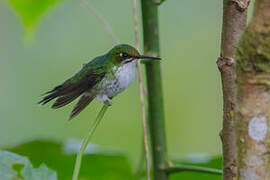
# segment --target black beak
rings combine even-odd
[[[162,59],[158,57],[144,56],[146,55],[141,55],[139,56],[134,56],[134,58],[139,59],[147,59],[156,60],[160,60]]]

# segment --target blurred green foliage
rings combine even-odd
[[[42,164],[37,168],[33,168],[33,167],[30,162],[26,157],[23,157],[13,153],[5,151],[0,151],[0,174],[1,180],[24,180],[22,179],[29,180],[57,180],[57,176],[55,172],[49,169],[43,164]]]
[[[58,180],[64,180],[71,179],[76,156],[75,152],[73,152],[73,146],[67,146],[60,143],[49,141],[33,141],[24,143],[12,148],[8,148],[9,151],[19,154],[17,155],[10,153],[4,152],[10,154],[20,160],[13,161],[12,164],[19,164],[23,163],[32,168],[29,162],[26,158],[21,158],[21,156],[27,156],[35,168],[39,166],[41,170],[46,170],[46,166],[51,169],[57,172]],[[80,179],[115,180],[130,180],[138,178],[132,171],[130,164],[126,155],[119,152],[114,154],[110,149],[106,153],[104,150],[98,151],[96,147],[90,145],[83,158],[82,167],[80,173]],[[174,173],[171,177],[172,180],[181,179],[185,179],[194,180],[198,179],[205,180],[220,180],[222,176],[204,173],[190,172],[181,172],[179,173]],[[183,164],[200,166],[202,167],[221,168],[221,157],[216,157],[212,159],[210,158],[203,162],[192,162],[189,160],[185,159],[174,161],[175,162]],[[6,163],[7,161],[1,159],[2,158],[8,158],[0,153],[1,163]],[[0,165],[0,176],[3,171],[1,164]],[[145,173],[141,173],[141,178],[144,177]],[[51,175],[53,171],[49,171],[49,175]],[[143,171],[145,171],[143,167],[141,167]],[[3,180],[9,180],[8,178]],[[23,176],[23,171],[21,171]]]
[[[67,79],[79,70],[82,65],[94,57],[103,54],[114,45],[112,41],[95,17],[91,13],[86,5],[80,6],[81,1],[58,1],[12,0],[8,1],[0,0],[0,79],[1,83],[0,92],[0,124],[0,147],[13,146],[21,142],[36,139],[46,139],[64,141],[71,137],[81,139],[85,132],[89,123],[93,121],[101,107],[99,103],[94,102],[74,120],[68,123],[67,118],[73,104],[56,111],[52,110],[48,107],[39,107],[35,104],[39,99],[41,94]],[[205,152],[211,155],[220,154],[220,142],[218,134],[221,127],[222,117],[222,106],[221,89],[219,75],[215,62],[219,54],[222,2],[209,0],[201,1],[170,1],[163,2],[160,8],[160,26],[163,79],[168,150],[170,155],[182,157],[190,153]],[[115,148],[127,153],[133,167],[138,161],[142,144],[142,136],[138,84],[134,83],[130,88],[114,100],[112,108],[107,112],[91,141],[104,146]],[[108,21],[115,33],[123,43],[134,44],[134,39],[132,10],[132,2],[124,0],[114,1],[104,1],[92,0],[90,5],[97,9]],[[23,28],[20,24],[21,20],[26,27],[36,28],[35,43],[25,46],[23,39]],[[178,174],[171,177],[178,177]],[[49,168],[52,163],[48,163]],[[70,174],[72,168],[70,164]]]
[[[13,148],[8,149],[8,150],[23,156],[27,156],[32,163],[34,167],[39,167],[43,162],[51,169],[56,170],[59,180],[70,180],[72,176],[73,170],[75,164],[76,154],[72,153],[64,153],[69,150],[65,150],[62,144],[49,141],[34,141],[22,144]],[[132,174],[131,167],[128,161],[127,157],[122,154],[117,154],[107,153],[101,152],[102,153],[96,152],[92,154],[86,154],[83,156],[82,165],[80,172],[80,179],[109,180],[122,180],[133,179]]]
[[[11,5],[15,9],[18,14],[22,19],[23,23],[25,27],[25,33],[28,34],[33,33],[36,27],[35,25],[36,25],[38,21],[41,17],[46,11],[50,7],[54,6],[57,2],[61,1],[63,0],[9,0]]]
[[[55,5],[58,0],[17,0],[10,0],[10,3],[17,12],[21,17],[22,18],[25,25],[26,26],[33,26],[39,19],[42,14],[51,6]]]

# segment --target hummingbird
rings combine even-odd
[[[115,46],[105,54],[97,57],[92,60],[88,63],[83,65],[82,69],[77,73],[73,76],[51,90],[44,94],[45,97],[37,103],[42,105],[46,104],[52,100],[56,99],[51,108],[55,109],[60,108],[70,103],[76,99],[80,98],[70,114],[69,119],[70,120],[80,113],[84,108],[92,102],[92,100],[96,98],[96,100],[103,103],[107,102],[112,106],[112,99],[117,95],[122,92],[134,81],[136,74],[136,62],[138,59],[159,60],[161,59],[159,57],[155,57],[140,55],[138,51],[133,47],[129,45],[125,44],[121,44]]]

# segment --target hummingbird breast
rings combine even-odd
[[[112,72],[106,74],[105,76],[97,86],[96,91],[97,89],[97,100],[103,102],[107,100],[107,98],[112,98],[123,91],[134,81],[136,73],[136,60],[131,62],[123,65],[119,67],[115,66],[112,71]]]

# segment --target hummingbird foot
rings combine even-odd
[[[99,94],[101,95],[97,95],[96,98],[98,101],[105,103],[108,103],[111,107],[112,103],[112,99],[110,98],[105,94]]]
[[[112,104],[112,100],[109,98],[108,98],[105,103],[108,103],[109,106],[113,105]]]

